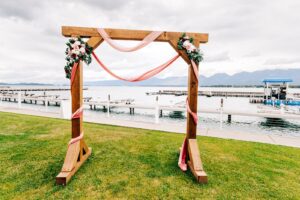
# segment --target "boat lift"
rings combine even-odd
[[[291,79],[284,79],[275,78],[271,79],[264,79],[262,82],[265,84],[264,89],[264,103],[267,105],[274,105],[279,106],[283,104],[283,105],[296,106],[300,106],[300,101],[288,96],[289,83],[293,82],[293,80]]]

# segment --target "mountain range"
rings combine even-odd
[[[251,72],[243,72],[237,73],[233,75],[229,75],[225,73],[218,73],[212,76],[208,77],[200,75],[199,78],[201,86],[220,86],[224,85],[229,86],[240,86],[263,85],[262,80],[268,78],[288,78],[293,80],[292,85],[300,85],[300,69],[276,69],[272,70],[263,70]],[[118,80],[111,80],[101,81],[85,82],[85,85],[90,86],[118,86],[122,85],[131,86],[187,86],[187,77],[181,76],[183,77],[170,77],[162,79],[158,78],[153,78],[140,82],[136,82],[132,83]]]
[[[268,78],[288,78],[293,80],[292,85],[300,85],[300,68],[298,69],[280,69],[266,70],[262,70],[251,72],[242,72],[231,75],[224,73],[218,73],[214,75],[208,77],[201,75],[199,77],[200,82],[200,86],[257,86],[262,85],[262,80]],[[170,77],[162,79],[156,77],[140,82],[134,82],[134,83],[117,80],[90,81],[84,81],[84,86],[119,86],[123,85],[128,86],[187,86],[187,76],[181,76],[179,77]],[[5,83],[0,83],[0,85],[51,85],[53,84],[33,83],[15,83],[11,84]]]

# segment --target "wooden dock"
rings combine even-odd
[[[238,97],[257,98],[263,98],[264,96],[264,92],[260,92],[244,91],[207,91],[199,90],[198,93],[199,96],[216,97]],[[160,90],[157,92],[146,92],[147,95],[166,95],[183,96],[187,96],[188,92],[184,90]],[[300,96],[300,93],[293,93],[294,96]]]
[[[31,92],[38,91],[42,92],[51,91],[68,91],[70,90],[69,86],[63,87],[44,87],[28,88],[23,87],[17,88],[19,87],[11,87],[7,86],[9,87],[0,87],[0,93],[4,94],[8,93],[23,92]],[[88,88],[86,87],[82,89],[84,90],[88,90]]]
[[[98,101],[91,101],[84,103],[84,104],[89,106],[91,110],[94,110],[101,109],[109,113],[113,108],[128,108],[130,114],[134,114],[136,108],[137,109],[147,109],[154,110],[156,119],[157,118],[162,116],[164,111],[186,112],[186,108],[185,104],[165,105],[159,105],[158,103],[150,105],[141,104],[137,104],[133,102],[127,103],[124,100],[123,102],[119,101],[117,103],[106,101],[96,102]],[[207,109],[199,108],[197,112],[200,113],[210,114],[227,115],[228,117],[228,121],[231,121],[231,116],[234,115],[242,116],[257,117],[269,118],[284,119],[300,119],[300,113],[298,114],[281,113],[259,112],[255,113],[243,112],[236,111],[224,109]]]
[[[36,104],[52,106],[60,106],[62,100],[66,100],[68,99],[60,98],[59,99],[59,95],[28,95],[10,94],[0,94],[0,101],[9,102],[21,103],[32,104]]]

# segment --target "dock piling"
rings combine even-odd
[[[18,95],[18,108],[21,108],[21,92],[19,90]]]
[[[158,100],[158,96],[156,96],[155,112],[155,123],[158,124],[159,122],[159,107]]]
[[[108,95],[107,109],[107,117],[110,117],[110,95]]]

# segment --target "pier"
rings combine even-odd
[[[158,118],[163,116],[163,111],[182,112],[186,112],[186,108],[185,104],[165,105],[158,105],[158,98],[155,103],[151,105],[139,104],[134,103],[134,101],[129,101],[125,100],[108,101],[95,101],[85,102],[84,105],[88,105],[90,108],[90,110],[96,110],[101,108],[109,114],[113,108],[129,108],[129,114],[134,114],[136,109],[144,109],[153,110],[155,114],[155,122],[158,123]],[[198,108],[197,112],[207,114],[216,114],[221,116],[221,119],[223,119],[223,115],[226,116],[227,114],[227,120],[230,124],[233,115],[241,116],[256,117],[268,118],[279,119],[300,119],[300,114],[290,113],[285,113],[263,112],[256,112],[251,113],[247,112],[223,109],[221,105],[219,109],[208,109]]]
[[[0,94],[0,104],[3,100],[3,102],[14,102],[19,104],[19,108],[21,105],[21,103],[32,104],[37,104],[51,106],[59,106],[61,105],[61,101],[66,100],[68,99],[60,98],[59,99],[59,95],[21,95],[21,93],[16,93],[18,94]]]
[[[198,92],[198,96],[217,97],[238,97],[257,98],[263,98],[265,94],[264,94],[263,90],[262,92],[242,91],[209,91],[199,90]],[[181,96],[185,96],[189,93],[187,91],[183,90],[160,90],[157,92],[146,92],[147,95],[168,95]],[[300,96],[300,93],[293,93],[293,96],[298,97],[296,96]]]

